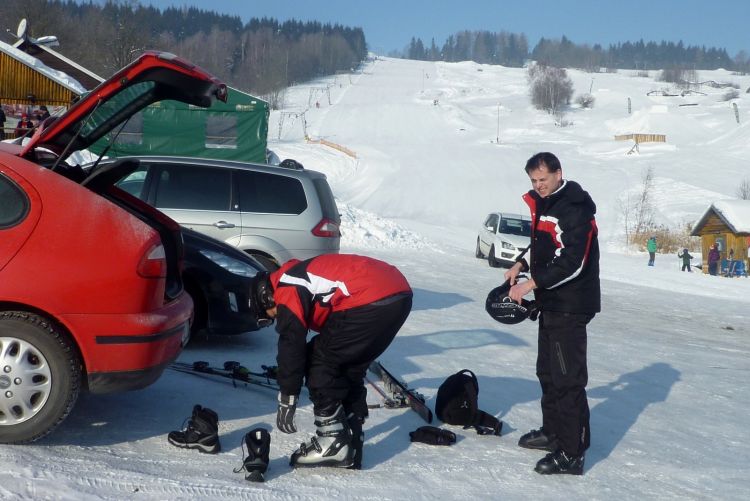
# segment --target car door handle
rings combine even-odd
[[[230,223],[226,223],[228,222],[222,220],[214,223],[212,225],[220,229],[230,228],[234,228],[236,224]]]

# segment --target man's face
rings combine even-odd
[[[555,172],[550,172],[547,166],[542,163],[538,168],[529,172],[529,177],[531,181],[533,190],[541,197],[545,198],[557,190],[562,185],[562,169]]]

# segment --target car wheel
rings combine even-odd
[[[279,266],[275,261],[263,255],[257,254],[250,254],[255,259],[262,265],[270,272],[277,270]]]
[[[186,346],[191,339],[198,337],[201,333],[209,331],[208,326],[208,309],[207,302],[203,293],[199,286],[190,280],[185,280],[185,291],[191,298],[193,302],[193,317],[190,329],[190,337],[185,343]]]
[[[480,241],[478,237],[477,240],[475,253],[475,257],[480,259],[485,257],[484,256],[480,249]]]
[[[81,363],[78,353],[72,343],[60,329],[42,317],[31,313],[16,311],[0,311],[0,444],[32,442],[46,435],[62,422],[72,409],[77,399],[81,385]]]
[[[492,246],[489,251],[488,260],[489,266],[495,268],[499,266],[499,264],[495,257],[495,250],[494,246]]]

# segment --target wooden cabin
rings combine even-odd
[[[13,138],[15,125],[21,113],[26,113],[34,121],[33,113],[43,105],[47,106],[50,110],[54,108],[67,107],[79,96],[87,90],[76,80],[67,74],[43,64],[40,60],[15,47],[0,41],[0,103],[5,111],[7,118],[4,127],[6,138]]]
[[[708,273],[707,256],[712,245],[717,244],[721,256],[722,268],[724,263],[729,257],[732,250],[734,260],[743,262],[742,268],[747,272],[748,260],[748,249],[750,245],[750,200],[722,200],[713,203],[699,219],[692,230],[691,236],[701,236],[702,268],[704,273]]]

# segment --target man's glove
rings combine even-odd
[[[288,434],[295,433],[297,430],[294,421],[294,416],[296,409],[297,399],[297,395],[286,395],[280,392],[278,395],[277,424],[277,428],[281,431]]]

